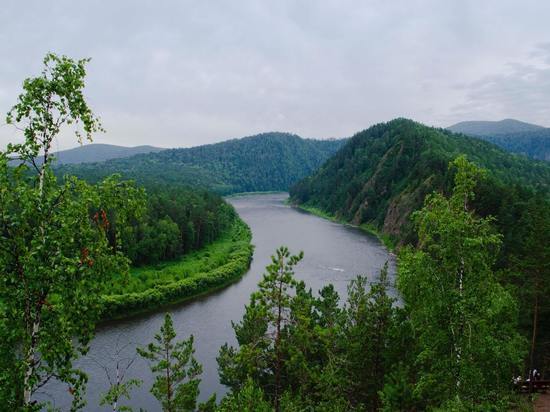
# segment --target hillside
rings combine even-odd
[[[431,128],[407,119],[397,119],[387,123],[379,124],[357,134],[315,174],[303,180],[291,188],[291,200],[295,203],[315,208],[341,219],[358,225],[368,223],[385,233],[402,242],[410,241],[412,230],[409,218],[411,212],[418,209],[422,205],[425,195],[435,190],[447,190],[453,177],[448,168],[448,162],[460,154],[466,154],[468,159],[489,170],[489,177],[478,198],[480,213],[497,215],[504,212],[502,203],[516,184],[546,190],[550,187],[550,167],[543,162],[531,161],[522,157],[509,154],[494,145],[472,137],[454,134],[447,130]]]
[[[120,146],[107,144],[94,144],[82,145],[74,148],[53,153],[55,157],[55,163],[59,165],[68,164],[90,163],[103,161],[113,159],[129,157],[135,155],[161,151],[166,149],[146,145],[131,147]],[[40,164],[41,160],[39,157],[36,164]]]
[[[480,138],[495,144],[510,152],[524,155],[534,159],[550,161],[550,128],[545,128],[536,131],[524,132],[506,133],[489,136],[479,136]]]
[[[537,131],[545,128],[537,125],[519,121],[514,119],[504,119],[500,121],[468,121],[460,122],[447,128],[452,132],[478,136],[490,136],[498,134],[511,133],[519,133]]]
[[[183,149],[171,149],[156,153],[142,154],[127,158],[110,160],[105,162],[76,165],[68,165],[58,168],[58,173],[69,173],[94,181],[113,173],[120,173],[126,178],[134,179],[139,183],[149,186],[161,184],[196,186],[206,187],[223,194],[254,191],[272,191],[287,190],[294,183],[313,172],[343,145],[344,140],[321,140],[303,139],[295,135],[283,133],[265,133],[263,134],[207,145]]]
[[[458,123],[448,128],[450,130],[456,133],[462,133],[488,141],[510,152],[524,155],[534,159],[550,161],[550,128],[546,128],[539,126],[510,119],[506,119],[498,122],[477,121],[479,122],[464,122]]]

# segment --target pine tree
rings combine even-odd
[[[143,357],[153,363],[151,370],[156,376],[151,392],[161,403],[164,412],[194,411],[196,407],[200,381],[198,377],[202,372],[202,366],[194,359],[193,336],[186,340],[174,342],[176,335],[171,316],[166,313],[164,322],[159,333],[155,335],[156,344],[151,342],[146,348],[137,348],[138,353]]]
[[[294,277],[293,267],[303,258],[303,252],[292,256],[287,247],[280,247],[272,257],[272,261],[259,284],[259,290],[251,296],[251,302],[245,309],[245,314],[241,322],[233,325],[239,345],[239,350],[225,344],[221,349],[218,359],[221,381],[235,390],[241,388],[249,376],[261,388],[272,401],[276,411],[280,411],[280,401],[285,385],[283,374],[286,357],[284,350],[284,339],[290,320],[291,293],[295,288],[297,283]]]

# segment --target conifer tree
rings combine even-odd
[[[137,349],[138,353],[146,359],[152,362],[151,369],[156,376],[150,392],[160,401],[163,411],[169,412],[177,412],[194,411],[197,405],[197,398],[199,394],[199,386],[200,380],[198,376],[202,373],[202,366],[194,359],[193,336],[186,340],[174,342],[176,335],[171,316],[166,313],[163,325],[155,336],[156,343],[151,343],[146,347]]]

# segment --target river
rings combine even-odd
[[[219,397],[227,391],[218,381],[216,357],[220,347],[226,342],[236,344],[230,321],[240,321],[250,295],[255,289],[277,246],[286,245],[294,253],[304,250],[304,258],[296,268],[296,278],[303,280],[315,293],[328,283],[333,283],[341,297],[345,298],[347,283],[358,274],[363,274],[374,280],[386,261],[390,261],[390,273],[394,273],[395,263],[392,257],[376,239],[354,228],[331,222],[286,205],[287,194],[263,194],[228,198],[241,217],[251,228],[255,247],[254,258],[249,271],[241,280],[222,290],[186,303],[169,308],[179,338],[187,338],[190,334],[194,335],[197,360],[203,365],[200,400],[206,400],[214,391]],[[144,380],[141,389],[133,391],[131,401],[125,404],[151,411],[159,410],[159,405],[149,392],[153,379],[147,363],[134,355],[136,346],[148,344],[160,327],[165,311],[108,323],[99,327],[88,354],[77,362],[77,366],[85,371],[89,377],[87,396],[88,402],[87,411],[109,410],[99,407],[100,394],[106,391],[108,384],[106,372],[114,373],[116,362],[124,366],[134,359],[125,376]],[[54,405],[66,411],[68,404],[67,387],[53,382],[46,387],[38,398],[51,400]]]

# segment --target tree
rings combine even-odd
[[[170,314],[166,314],[164,322],[159,333],[154,336],[157,344],[151,343],[145,348],[137,348],[138,353],[143,357],[154,363],[151,367],[152,372],[156,374],[155,382],[150,392],[161,402],[163,411],[171,412],[184,411],[194,411],[196,406],[200,381],[198,377],[202,372],[202,366],[194,359],[193,336],[186,340],[173,343],[176,335]]]
[[[100,406],[107,405],[111,406],[113,412],[131,412],[132,408],[125,405],[121,405],[121,401],[125,398],[130,400],[130,393],[132,389],[140,387],[143,383],[142,380],[133,378],[126,379],[126,374],[133,364],[137,356],[135,352],[133,356],[129,357],[123,357],[122,354],[130,344],[129,343],[121,347],[118,346],[118,339],[116,349],[114,353],[108,357],[108,363],[101,362],[97,360],[95,361],[104,371],[110,386],[106,393],[103,396],[100,402]],[[114,364],[114,373],[109,367]]]
[[[378,410],[380,406],[379,392],[383,389],[386,373],[389,368],[388,355],[389,340],[394,314],[393,299],[388,296],[389,282],[387,276],[387,263],[381,271],[379,280],[372,284],[368,292],[368,279],[360,275],[351,282],[348,288],[348,299],[345,310],[345,319],[343,327],[343,354],[344,362],[342,370],[345,377],[345,391],[352,405],[360,405],[368,410]]]
[[[270,412],[273,410],[271,405],[264,397],[263,391],[257,386],[251,378],[248,378],[241,389],[226,396],[222,401],[217,410],[219,412],[232,412],[236,411],[245,412]]]
[[[550,338],[548,316],[550,312],[550,305],[545,297],[550,296],[550,204],[543,194],[531,198],[526,205],[518,225],[520,229],[519,241],[512,256],[512,271],[516,274],[514,282],[517,286],[517,292],[521,306],[522,322],[529,331],[530,348],[529,353],[528,370],[541,369],[540,365],[544,363],[544,346],[549,344]]]
[[[53,378],[68,383],[73,397],[73,409],[82,405],[82,392],[87,376],[72,367],[72,361],[87,350],[98,316],[103,281],[114,272],[125,273],[129,263],[119,250],[108,243],[110,223],[107,217],[107,208],[115,209],[112,202],[115,197],[119,225],[123,225],[130,215],[139,213],[143,194],[128,184],[109,178],[96,186],[91,186],[75,178],[66,177],[59,183],[51,171],[51,143],[64,126],[72,125],[77,138],[91,140],[91,133],[102,130],[99,121],[90,110],[83,95],[86,59],[77,61],[48,53],[44,60],[45,68],[41,75],[24,81],[22,94],[7,116],[7,123],[15,125],[24,135],[24,143],[9,144],[6,151],[0,154],[0,401],[7,408],[33,410],[42,407],[32,400],[34,392]],[[15,156],[21,162],[17,167],[9,167]]]
[[[251,303],[246,307],[243,321],[233,325],[240,346],[239,351],[225,344],[221,349],[218,359],[221,381],[237,391],[246,381],[249,376],[261,387],[272,400],[276,411],[280,411],[280,401],[283,391],[284,347],[285,328],[289,325],[290,319],[291,292],[297,284],[293,276],[293,267],[304,257],[302,252],[297,255],[292,255],[285,246],[278,248],[259,285],[259,291],[251,295]]]
[[[479,218],[469,208],[477,180],[482,171],[461,156],[449,165],[456,170],[453,194],[448,198],[437,192],[427,197],[424,208],[414,215],[419,241],[416,249],[405,248],[399,257],[398,285],[410,316],[413,333],[417,336],[419,351],[416,357],[418,380],[413,391],[430,405],[435,406],[451,401],[454,407],[488,404],[502,400],[509,388],[509,377],[513,376],[521,356],[522,341],[516,331],[516,305],[510,295],[500,286],[492,269],[501,242],[500,236],[493,231],[491,218]]]

